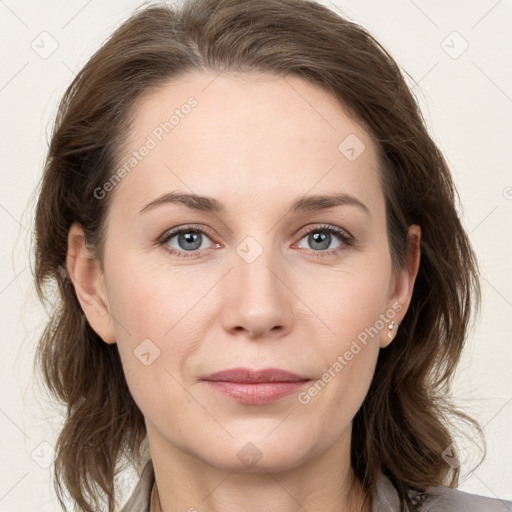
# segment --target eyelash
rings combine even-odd
[[[322,232],[326,233],[335,234],[342,242],[341,246],[335,249],[325,250],[316,250],[312,249],[308,250],[313,257],[322,257],[335,255],[354,245],[356,241],[346,231],[333,225],[325,224],[326,225],[317,226],[305,232],[301,233],[299,240],[312,233]],[[199,257],[202,250],[188,251],[179,251],[168,245],[168,243],[173,237],[182,233],[187,233],[191,232],[205,234],[211,239],[215,238],[206,230],[192,225],[166,232],[159,238],[158,242],[170,254],[178,257],[187,258],[195,258]]]

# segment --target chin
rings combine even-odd
[[[269,435],[266,431],[258,436],[244,436],[244,438],[231,438],[224,443],[212,442],[202,450],[200,446],[194,450],[196,456],[207,464],[220,470],[239,473],[278,472],[291,470],[300,466],[309,458],[308,454],[313,457],[310,437],[294,442],[288,437],[285,439],[274,434]]]

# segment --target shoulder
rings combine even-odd
[[[430,488],[424,493],[421,506],[419,510],[423,512],[512,512],[512,501],[482,496],[446,487],[438,486]]]
[[[151,492],[154,480],[154,471],[151,458],[145,465],[140,475],[140,478],[124,506],[120,510],[120,512],[149,512],[150,508],[150,500]]]
[[[443,486],[435,486],[427,489],[426,492],[409,491],[409,497],[415,506],[418,512],[512,512],[512,501],[501,499],[486,497]],[[398,494],[391,482],[385,475],[381,474],[377,482],[376,487],[373,493],[373,503],[372,512],[395,512],[400,509]]]

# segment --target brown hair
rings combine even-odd
[[[406,496],[409,487],[424,490],[433,485],[457,485],[459,470],[446,464],[441,454],[452,442],[450,414],[479,428],[475,422],[449,404],[446,395],[468,331],[471,314],[479,308],[480,292],[476,258],[456,211],[456,189],[444,158],[428,134],[419,109],[394,60],[366,30],[314,1],[304,0],[190,0],[178,8],[169,5],[142,7],[120,26],[77,75],[61,100],[44,170],[35,219],[36,249],[35,280],[39,297],[44,300],[46,283],[57,282],[59,299],[39,343],[37,360],[49,389],[67,406],[67,417],[57,442],[55,467],[56,489],[61,505],[64,487],[81,511],[96,511],[100,499],[105,499],[113,512],[116,498],[114,479],[123,456],[135,464],[145,433],[144,420],[127,387],[116,344],[105,344],[88,324],[65,270],[68,230],[75,220],[83,226],[87,241],[101,262],[104,221],[113,193],[99,201],[94,193],[114,172],[133,108],[143,94],[193,70],[250,71],[297,76],[330,92],[372,136],[380,150],[381,180],[386,200],[387,227],[394,270],[404,267],[408,262],[407,229],[412,223],[421,226],[421,262],[410,306],[393,343],[380,353],[372,385],[353,422],[351,457],[354,473],[368,493],[372,490],[380,470],[390,477],[398,490],[403,511],[415,509]]]

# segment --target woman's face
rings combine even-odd
[[[126,166],[97,195],[115,194],[107,217],[103,269],[79,297],[92,326],[106,342],[117,342],[129,388],[145,417],[151,446],[163,452],[186,454],[217,468],[253,471],[263,468],[279,470],[297,467],[334,446],[349,447],[351,423],[370,386],[380,348],[390,342],[388,324],[402,319],[408,306],[417,270],[419,253],[409,269],[393,276],[386,230],[385,199],[379,183],[379,166],[376,147],[367,133],[346,114],[332,96],[299,78],[286,76],[190,74],[141,98],[118,167]],[[213,373],[237,368],[285,370],[308,380],[290,383],[247,383],[248,377],[238,376],[246,384],[205,381]],[[82,298],[92,290],[94,313]]]

